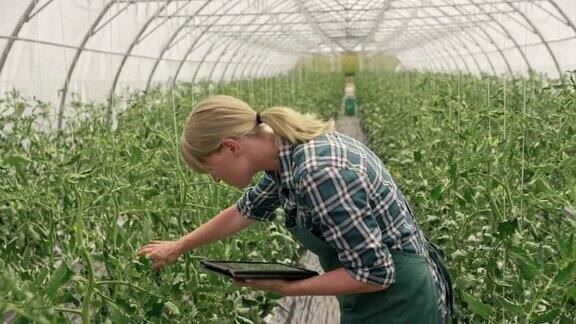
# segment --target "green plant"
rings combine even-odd
[[[314,111],[326,117],[335,115],[339,107],[342,78],[337,75],[308,74],[233,82],[217,85],[206,82],[194,85],[178,83],[172,88],[157,87],[146,92],[136,91],[126,95],[126,109],[118,113],[114,131],[106,124],[105,106],[73,100],[74,112],[60,132],[43,130],[37,125],[52,118],[50,105],[22,97],[14,90],[0,104],[1,123],[12,128],[1,133],[0,150],[0,304],[0,314],[17,322],[67,322],[78,319],[97,322],[154,322],[241,323],[260,322],[279,296],[236,287],[229,281],[199,270],[197,260],[201,258],[218,259],[236,259],[293,262],[297,259],[298,247],[283,227],[276,222],[258,224],[229,239],[192,251],[175,264],[159,273],[150,273],[148,260],[134,258],[137,248],[153,238],[174,239],[196,228],[216,213],[234,203],[243,191],[213,182],[208,176],[192,174],[181,162],[178,139],[186,116],[199,100],[213,92],[240,96],[258,109],[278,104],[298,107],[304,111]]]
[[[576,223],[566,216],[576,205],[576,101],[575,84],[559,85],[535,75],[528,78],[409,73],[363,73],[357,77],[356,92],[363,109],[362,122],[371,146],[395,176],[414,208],[417,219],[429,237],[444,248],[448,256],[448,266],[455,283],[456,303],[465,321],[510,322],[571,322],[576,312]]]

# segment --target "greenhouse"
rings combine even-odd
[[[576,0],[71,0],[0,0],[0,320],[6,323],[389,323],[573,323],[576,316]],[[225,270],[205,266],[232,261]],[[241,277],[243,266],[251,277]]]

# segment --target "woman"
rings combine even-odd
[[[186,251],[227,237],[258,221],[268,221],[274,218],[274,210],[281,206],[285,211],[285,225],[295,238],[306,248],[318,255],[324,274],[312,278],[295,281],[273,280],[255,280],[236,282],[237,285],[275,292],[286,296],[305,295],[335,295],[339,302],[342,323],[438,323],[446,321],[450,314],[451,290],[449,278],[436,249],[430,245],[414,221],[412,211],[387,170],[375,154],[356,140],[335,131],[333,121],[325,123],[310,115],[303,115],[289,108],[275,107],[258,114],[242,101],[228,96],[213,96],[200,103],[189,115],[181,140],[181,149],[185,162],[195,171],[210,174],[214,179],[241,188],[249,185],[254,174],[260,171],[265,172],[257,185],[248,189],[237,202],[192,232],[175,241],[153,241],[139,250],[138,254],[152,259],[154,269],[173,263]]]

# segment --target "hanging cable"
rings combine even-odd
[[[63,0],[59,0],[60,23],[61,30],[62,42],[63,43],[67,43],[65,42],[64,23],[63,21],[64,19],[62,3]],[[63,53],[64,65],[65,71],[69,71],[68,70],[68,66],[66,54],[66,49],[67,48],[63,47]],[[70,79],[69,81],[66,72],[65,73],[66,76],[64,89],[60,89],[63,91],[67,91],[69,87],[69,83]],[[59,121],[58,124],[58,130],[61,131],[64,123]]]

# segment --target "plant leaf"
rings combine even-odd
[[[491,315],[492,311],[491,307],[485,304],[479,299],[471,295],[464,291],[461,291],[462,299],[463,297],[464,301],[468,304],[467,308],[474,313],[479,315],[485,318],[485,319],[489,319]]]

